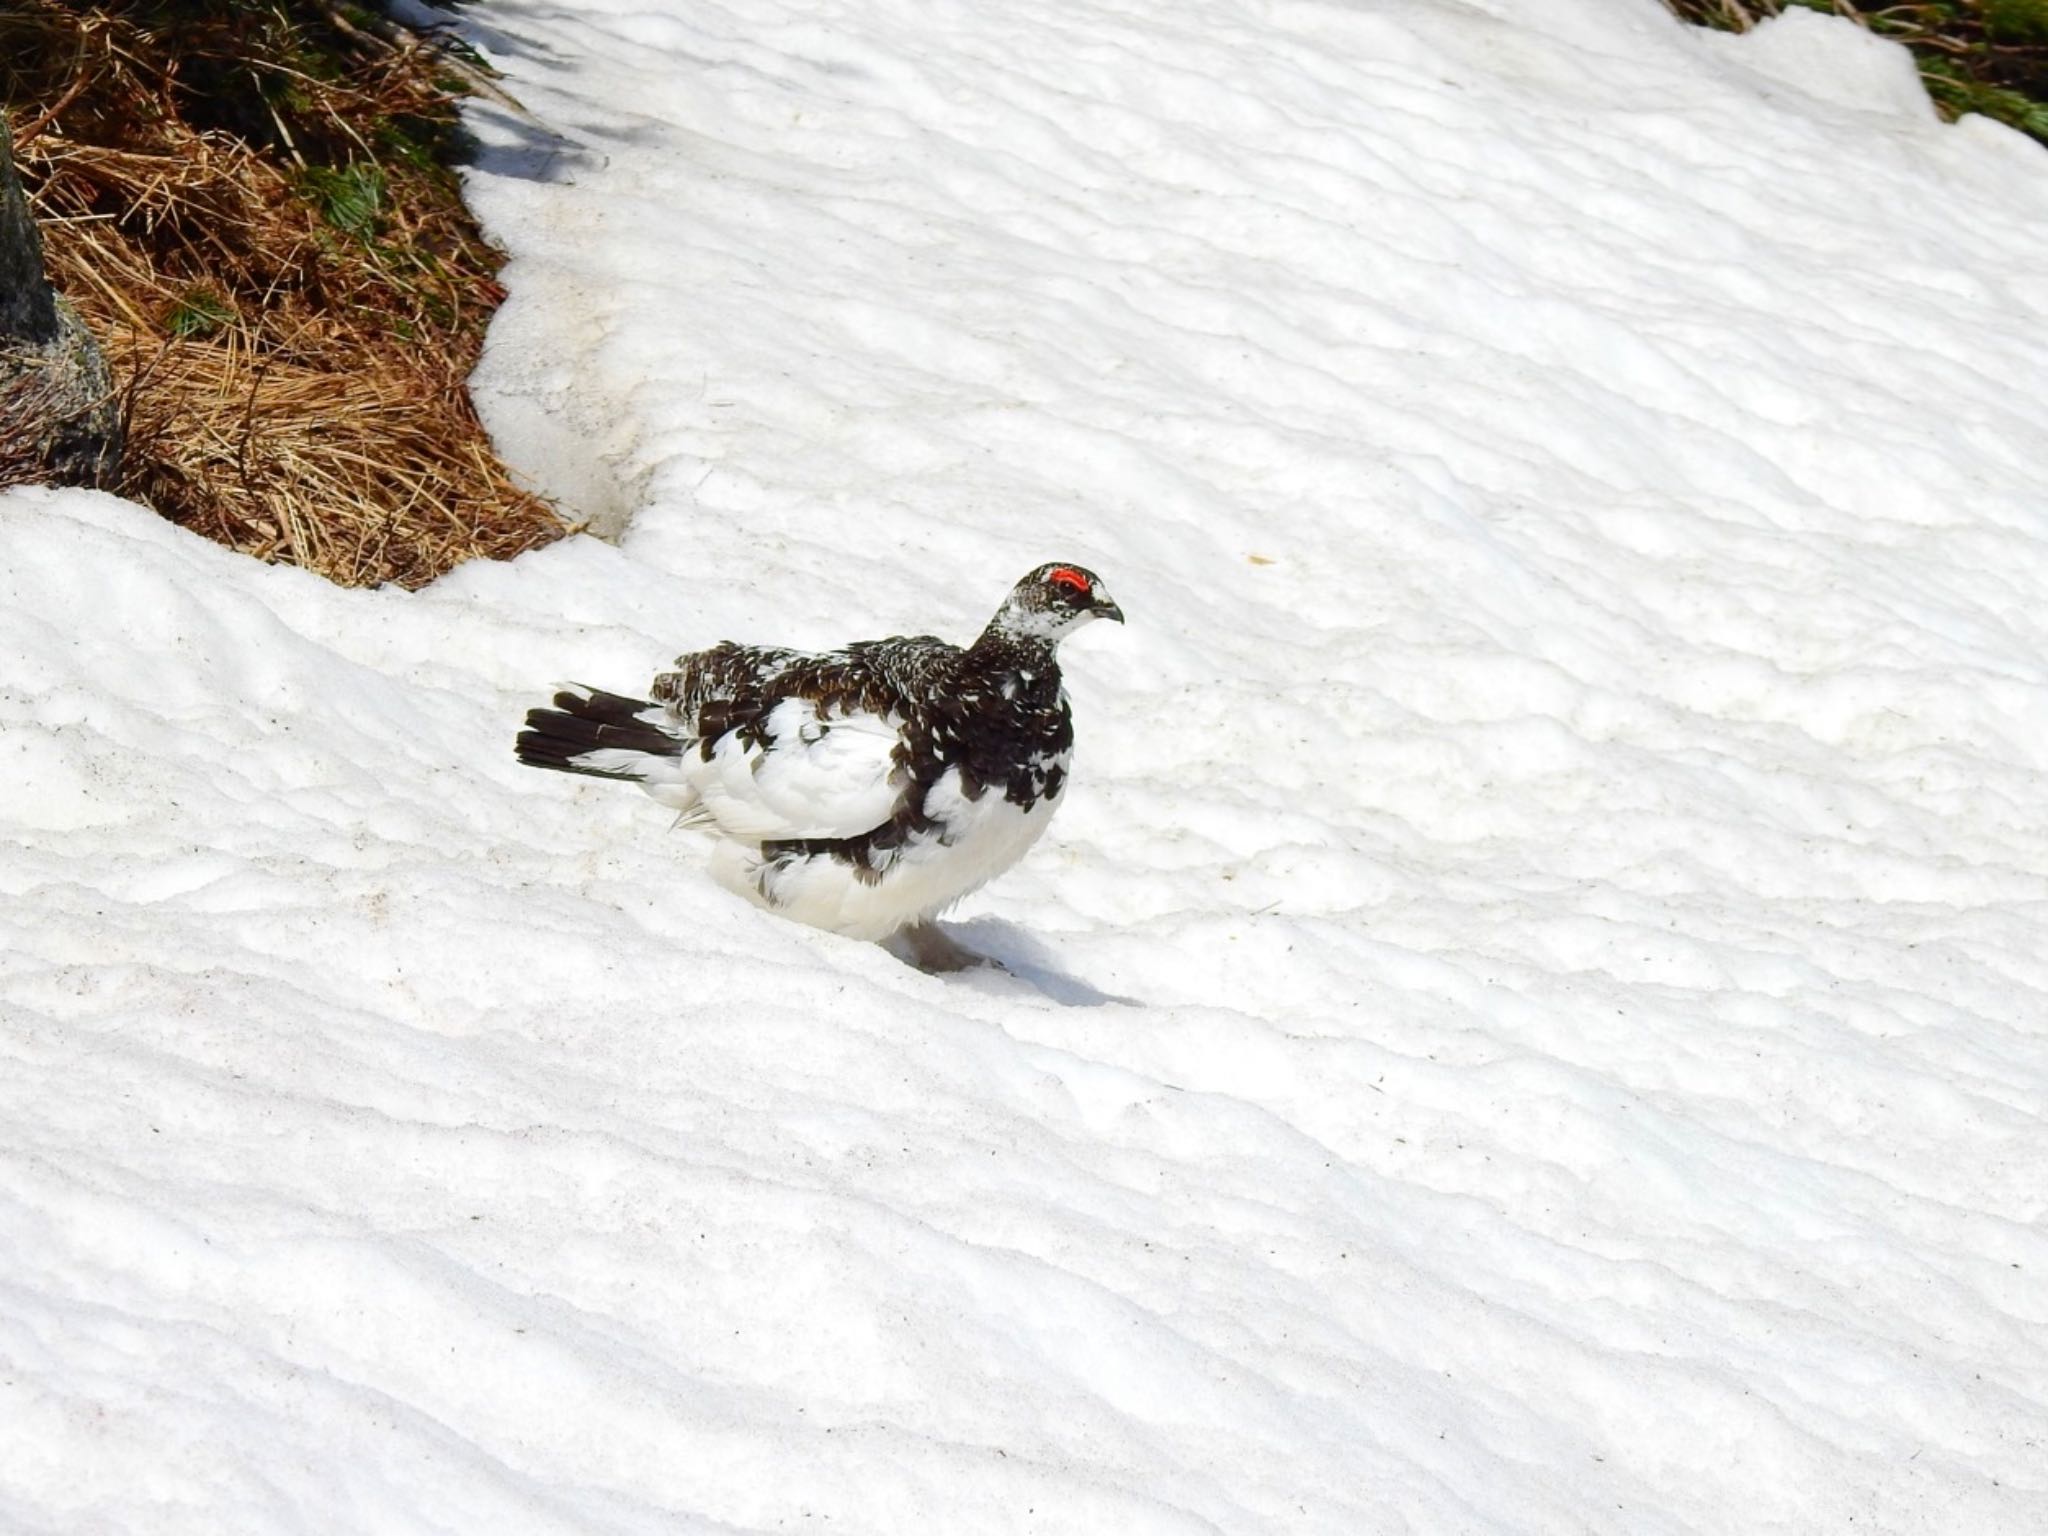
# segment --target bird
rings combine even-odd
[[[1075,731],[1056,652],[1063,639],[1095,619],[1125,620],[1098,576],[1076,563],[1055,561],[1038,566],[1015,584],[977,639],[965,649],[929,634],[858,642],[824,653],[727,641],[681,657],[654,678],[645,699],[572,684],[527,713],[515,756],[531,767],[631,782],[714,838],[710,871],[721,884],[781,917],[850,937],[883,943],[923,970],[946,971],[990,962],[955,942],[936,925],[937,915],[1017,862],[1043,834],[1067,787]]]

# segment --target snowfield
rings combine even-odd
[[[0,498],[0,1525],[9,1532],[1900,1533],[2035,1536],[2048,1528],[2048,152],[1984,120],[1939,124],[1897,49],[1805,12],[1738,39],[1681,28],[1652,0],[1048,0],[1044,5],[483,0],[462,21],[529,111],[480,108],[473,202],[513,259],[476,393],[509,462],[601,532],[407,593],[346,591],[230,555],[109,496],[26,489]],[[1068,805],[1029,860],[959,910],[956,931],[1010,970],[930,978],[869,946],[775,921],[712,884],[700,840],[629,789],[518,768],[511,734],[558,680],[635,691],[678,652],[725,638],[819,645],[907,630],[970,639],[1018,574],[1051,557],[1099,570],[1130,616],[1065,648],[1080,741]]]

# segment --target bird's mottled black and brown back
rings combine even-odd
[[[676,659],[675,670],[658,675],[650,692],[671,709],[708,759],[723,736],[736,731],[744,745],[767,746],[769,713],[792,697],[811,701],[821,718],[862,713],[889,719],[899,727],[906,790],[931,785],[948,767],[959,767],[970,799],[996,786],[1013,802],[1026,806],[1042,794],[1058,795],[1062,774],[1048,762],[1071,751],[1073,730],[1053,647],[1042,640],[981,641],[968,651],[930,635],[863,642],[823,654],[726,643]]]
[[[656,676],[652,698],[669,706],[683,724],[710,741],[733,729],[760,733],[765,715],[785,699],[802,697],[818,705],[820,713],[892,715],[941,684],[964,654],[960,648],[930,635],[857,643],[840,650],[816,653],[727,642],[677,658],[674,670]]]

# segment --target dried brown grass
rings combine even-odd
[[[176,521],[257,558],[301,564],[343,584],[422,584],[469,557],[508,557],[567,531],[552,508],[514,484],[496,460],[463,387],[501,292],[493,275],[499,260],[476,231],[445,163],[458,87],[437,50],[423,40],[377,36],[321,4],[249,5],[230,0],[76,6],[28,0],[0,19],[0,87],[16,125],[16,159],[43,232],[50,275],[101,338],[124,401],[128,438],[122,489]]]

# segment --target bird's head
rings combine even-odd
[[[1086,569],[1070,563],[1054,562],[1039,566],[1016,584],[995,617],[991,627],[1013,637],[1056,641],[1084,623],[1101,617],[1123,623],[1125,617],[1098,577]]]

